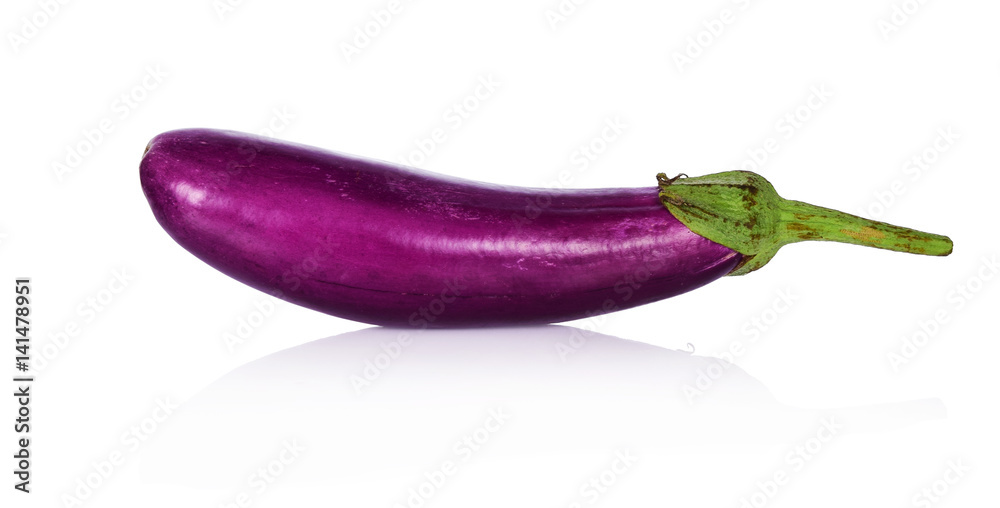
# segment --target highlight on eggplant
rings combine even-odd
[[[741,275],[764,266],[782,245],[805,240],[835,241],[940,257],[951,253],[952,242],[946,237],[895,226],[780,197],[763,177],[750,172],[732,171],[698,177],[657,175],[657,187],[568,190],[512,187],[472,181],[239,132],[207,129],[182,129],[159,134],[148,144],[140,165],[140,183],[157,221],[175,241],[200,259],[236,280],[291,302],[335,316],[377,325],[413,327],[469,327],[562,322],[639,306],[687,292],[726,275]]]

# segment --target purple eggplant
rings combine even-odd
[[[658,176],[658,187],[570,190],[508,187],[437,175],[407,167],[231,131],[188,129],[159,134],[149,143],[140,166],[141,185],[156,219],[173,239],[203,261],[243,283],[287,301],[339,317],[378,325],[412,327],[468,327],[568,321],[638,306],[683,293],[728,274],[742,274],[760,267],[785,243],[811,239],[840,241],[939,256],[951,251],[951,240],[780,198],[763,178],[748,172],[730,172],[694,178]]]

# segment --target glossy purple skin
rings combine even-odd
[[[459,327],[561,322],[643,305],[694,289],[729,273],[741,259],[741,254],[692,233],[659,203],[657,188],[557,190],[508,187],[443,176],[391,164],[231,131],[188,129],[159,134],[150,143],[140,165],[141,186],[160,225],[183,247],[208,264],[243,283],[293,303],[339,317],[379,325],[409,327]]]

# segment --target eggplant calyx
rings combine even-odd
[[[779,196],[768,181],[756,173],[745,171],[729,171],[697,177],[677,176],[669,179],[664,173],[657,174],[660,201],[673,216],[698,235],[730,248],[744,255],[744,260],[727,275],[742,275],[763,267],[783,245],[810,240],[839,242],[923,255],[946,256],[952,252],[953,242],[947,237],[892,225],[797,201],[787,200]]]

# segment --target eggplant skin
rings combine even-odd
[[[568,190],[510,187],[448,177],[388,163],[232,131],[185,128],[160,134],[149,143],[140,165],[141,185],[157,221],[177,243],[216,269],[252,287],[298,305],[354,321],[394,327],[463,327],[550,323],[586,318],[650,303],[692,290],[731,272],[743,258],[738,252],[694,234],[662,206],[657,187]]]

